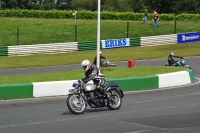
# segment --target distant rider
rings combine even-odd
[[[104,94],[105,93],[108,99],[109,98],[110,98],[108,93],[104,89],[106,82],[106,80],[104,76],[95,64],[90,63],[90,61],[88,60],[83,60],[81,64],[85,72],[85,76],[82,80],[82,82],[86,83],[92,80],[93,80],[94,84],[98,85],[97,86],[97,88],[98,90],[96,91],[99,91]]]
[[[103,56],[101,51],[99,52],[100,56],[100,66],[101,64],[101,59],[105,59],[107,58]],[[93,64],[97,65],[97,57],[96,55],[93,63]]]
[[[173,51],[172,53],[171,51],[168,57],[168,62],[169,66],[173,66],[177,61],[174,60],[174,58],[179,58],[183,59],[183,57],[174,55]]]

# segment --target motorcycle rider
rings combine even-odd
[[[101,64],[101,59],[105,59],[107,58],[103,56],[101,51],[99,51],[100,57],[100,66]],[[94,64],[96,65],[97,63],[97,57],[96,55],[93,63]]]
[[[110,96],[108,92],[104,89],[106,82],[106,80],[104,76],[95,64],[90,63],[90,61],[88,60],[83,60],[81,64],[85,72],[85,76],[86,77],[82,78],[82,82],[85,83],[86,83],[92,80],[94,83],[95,85],[96,83],[97,87],[96,89],[99,89],[96,91],[99,91],[107,96],[108,100],[110,99]]]
[[[171,51],[168,57],[168,62],[169,66],[173,66],[177,61],[174,60],[174,56],[176,58],[179,58],[184,59],[184,58],[180,56],[177,56],[172,52]]]

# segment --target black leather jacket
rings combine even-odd
[[[97,57],[96,55],[93,63],[94,64],[96,65],[97,61]],[[100,61],[101,63],[101,59],[105,59],[107,58],[101,55],[100,56]]]
[[[174,55],[173,57],[173,55],[169,55],[168,58],[169,61],[174,62],[175,62],[174,57],[177,58],[181,58],[182,59],[184,57]]]
[[[93,80],[94,83],[96,79],[97,80],[103,78],[105,79],[104,75],[103,75],[96,65],[92,64],[87,72],[85,72],[85,77],[81,80],[85,83],[86,83],[90,81],[91,80]]]

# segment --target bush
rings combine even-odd
[[[46,11],[42,10],[0,10],[0,17],[10,17],[29,18],[52,18],[59,19],[64,18],[69,19],[73,18],[73,14],[72,16],[73,11],[71,10],[65,11],[67,10],[50,10]],[[124,12],[114,12],[102,11],[101,14],[101,19],[106,20],[141,20],[143,16],[143,13]],[[78,11],[77,18],[78,19],[97,19],[98,12],[96,10],[95,12],[84,10],[80,10],[82,11]],[[177,21],[178,20],[199,20],[200,18],[200,14],[189,14],[183,13],[176,16]],[[173,14],[159,14],[160,19],[165,20],[171,20],[175,19],[175,15]]]

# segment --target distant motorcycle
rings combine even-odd
[[[89,83],[85,84],[79,80],[76,82],[74,82],[72,86],[74,87],[74,89],[70,89],[69,92],[67,100],[67,105],[70,111],[75,114],[83,114],[85,110],[88,105],[91,107],[89,108],[98,108],[107,107],[112,110],[116,110],[120,108],[122,104],[122,99],[124,95],[122,90],[118,89],[118,84],[114,82],[112,82],[109,84],[105,86],[106,91],[110,94],[110,98],[108,99],[105,94],[103,94],[99,92],[96,89],[97,86],[94,84]]]
[[[194,70],[188,65],[187,65],[185,60],[183,59],[179,60],[181,61],[177,61],[172,65],[175,66],[179,66],[186,67],[192,70],[194,74]],[[168,63],[166,64],[165,65],[165,66],[169,66],[169,63]]]
[[[113,63],[109,63],[111,62],[107,59],[105,61],[101,61],[100,64],[101,67],[108,67],[113,66],[111,67],[115,67],[117,66]]]

